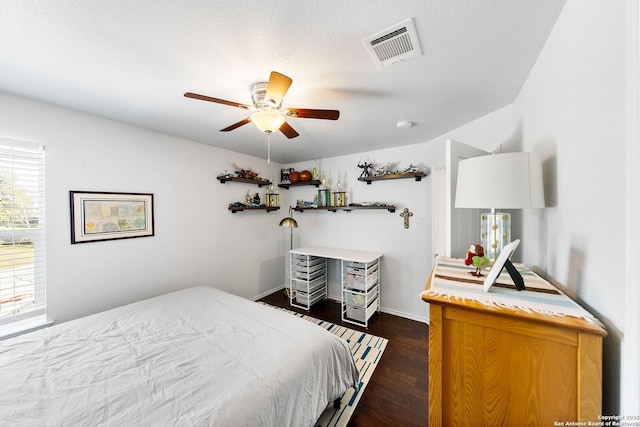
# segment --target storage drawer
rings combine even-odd
[[[371,274],[379,269],[379,262],[377,261],[370,263],[366,263],[350,261],[345,261],[344,266],[345,272],[353,274],[367,275]]]
[[[377,311],[378,307],[378,299],[376,298],[366,309],[361,307],[357,307],[348,305],[346,307],[346,318],[349,320],[353,320],[359,322],[366,323],[369,318]]]
[[[350,305],[363,308],[370,304],[374,299],[378,297],[379,288],[377,286],[373,286],[367,293],[354,292],[346,290],[343,293],[344,302],[348,305]]]
[[[319,257],[312,257],[306,258],[308,257],[297,258],[297,257],[293,259],[296,265],[296,266],[309,267],[311,267],[319,264],[323,264],[325,260],[325,258]]]
[[[310,256],[298,254],[293,254],[293,257],[296,262],[300,261],[305,262],[312,262],[320,260],[324,260],[326,258],[314,256]]]
[[[322,287],[313,293],[307,293],[298,291],[296,294],[296,303],[301,304],[306,306],[310,306],[317,302],[325,296],[325,289],[326,288]]]
[[[307,280],[309,281],[317,279],[315,278],[323,277],[325,274],[325,269],[323,268],[312,273],[308,273],[297,271],[294,272],[295,275],[294,278],[302,280]]]
[[[300,291],[312,293],[322,287],[326,284],[326,277],[322,276],[308,282],[306,281],[298,281],[300,280],[295,281],[295,288]]]
[[[379,273],[380,272],[376,271],[371,274],[367,276],[361,274],[349,273],[347,272],[344,276],[344,283],[346,288],[359,290],[364,291],[370,290],[370,288],[378,283]]]
[[[297,272],[305,274],[308,273],[314,273],[325,268],[325,264],[326,263],[322,262],[317,264],[311,265],[302,265],[296,264],[295,268]]]

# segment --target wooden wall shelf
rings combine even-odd
[[[368,186],[374,181],[384,180],[401,179],[413,178],[417,181],[421,181],[422,178],[427,176],[429,174],[422,172],[412,172],[408,173],[390,174],[376,176],[362,177],[358,178],[359,181],[366,182]]]
[[[375,209],[380,210],[382,209],[387,210],[392,213],[395,212],[396,208],[394,205],[385,205],[383,206],[349,206],[339,207],[335,206],[321,207],[308,207],[304,208],[300,207],[294,207],[293,209],[298,212],[311,211],[327,211],[336,212],[340,210],[343,211],[349,212],[353,210],[373,210]]]
[[[318,180],[311,180],[309,181],[300,181],[292,183],[284,183],[278,184],[278,187],[288,189],[293,186],[307,186],[311,185],[312,186],[319,187],[322,181]]]
[[[260,179],[243,178],[225,175],[223,175],[216,178],[223,184],[230,181],[235,182],[247,183],[257,185],[260,187],[271,184],[271,181],[264,179],[258,178]]]
[[[233,213],[235,213],[241,211],[257,211],[259,210],[268,212],[278,210],[281,208],[279,207],[270,207],[262,206],[258,207],[246,206],[229,206],[229,210]]]

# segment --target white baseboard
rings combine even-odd
[[[284,284],[280,286],[264,292],[252,298],[251,299],[251,300],[256,301],[265,297],[277,291],[282,290],[286,287],[285,286]]]
[[[423,323],[429,324],[429,321],[428,317],[417,316],[412,314],[407,313],[382,307],[381,307],[380,311],[384,313],[396,316]],[[286,285],[282,284],[281,286],[271,289],[251,299],[254,301],[256,301],[273,293],[277,291],[285,289]],[[328,299],[336,302],[341,303],[341,297],[338,295],[328,295]]]
[[[405,318],[411,320],[417,321],[422,323],[429,324],[429,319],[426,317],[418,316],[411,314],[402,312],[381,307],[381,312]]]
[[[381,312],[392,315],[416,321],[423,323],[429,324],[429,319],[426,317],[417,316],[412,314],[407,313],[382,307],[380,309]],[[341,303],[341,297],[334,295],[328,295],[328,299]]]

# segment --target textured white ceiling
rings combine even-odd
[[[319,1],[281,0],[275,1],[207,0],[3,0],[0,9],[0,91],[21,95],[227,149],[264,158],[267,138],[251,124],[223,134],[219,130],[248,116],[242,109],[185,98],[183,94],[189,91],[250,105],[250,85],[267,79],[273,69],[294,79],[282,107],[340,109],[340,120],[288,119],[301,136],[290,140],[280,133],[272,135],[272,159],[282,164],[427,141],[454,128],[511,103],[518,94],[566,0],[327,0]],[[414,19],[424,56],[379,70],[363,46],[362,39],[409,18]],[[416,124],[408,130],[396,129],[397,121],[409,120]]]

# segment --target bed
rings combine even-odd
[[[40,426],[83,425],[130,426],[137,425],[204,426],[312,426],[326,408],[357,383],[358,373],[346,342],[319,326],[280,310],[208,287],[194,287],[138,302],[0,342],[0,425],[36,425]]]

